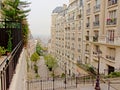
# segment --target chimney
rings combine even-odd
[[[63,4],[63,8],[66,9],[67,7],[67,5],[65,4]]]

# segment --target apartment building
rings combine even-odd
[[[82,60],[82,28],[82,13],[81,6],[82,8],[82,3],[79,2],[83,0],[70,0],[69,3],[69,4],[67,7],[65,4],[61,7],[58,7],[53,10],[52,17],[51,35],[52,36],[51,40],[52,46],[52,53],[57,59],[59,65],[64,71],[65,69],[66,66],[67,74],[69,74],[71,76],[75,75],[77,72],[77,68],[76,66],[77,62],[81,62]]]
[[[100,60],[100,73],[109,74],[110,72],[117,71],[120,67],[120,51],[119,53],[120,47],[120,29],[119,31],[120,23],[120,17],[119,19],[120,11],[120,1],[118,0],[86,0],[84,6],[84,16],[85,14],[84,23],[85,27],[84,28],[84,46],[83,44],[85,51],[84,55],[85,53],[84,60],[85,64],[89,64],[93,66],[97,69],[98,65],[98,54],[99,49],[101,51]]]
[[[120,29],[120,17],[119,19],[120,11],[120,1],[118,0],[69,0],[69,4],[68,6],[64,5],[60,8],[62,9],[53,10],[52,17],[52,23],[51,30],[52,36],[51,40],[52,46],[52,51],[53,55],[57,58],[60,67],[64,70],[65,70],[65,65],[67,69],[67,73],[70,75],[74,75],[80,72],[78,70],[76,64],[82,63],[83,64],[87,64],[92,66],[97,69],[98,67],[98,62],[99,60],[100,68],[100,73],[107,74],[111,72],[116,71],[120,69]]]

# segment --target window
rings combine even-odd
[[[89,31],[87,31],[87,36],[89,36]]]
[[[99,5],[100,4],[100,0],[96,0],[96,5]]]
[[[95,20],[96,22],[99,21],[99,14],[97,15],[95,15]]]
[[[83,4],[83,0],[80,0],[80,8]]]
[[[88,5],[88,9],[90,9],[90,2]]]
[[[116,10],[111,10],[113,11],[109,11],[109,18],[116,18],[117,17],[117,13]]]
[[[110,48],[108,47],[107,51],[108,55],[107,53],[106,58],[111,60],[115,60],[115,50],[116,52],[115,48]]]
[[[97,38],[99,36],[99,32],[98,31],[94,31],[94,34]]]
[[[110,41],[114,41],[114,35],[115,31],[113,30],[108,30],[107,35],[107,40]]]

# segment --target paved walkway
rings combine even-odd
[[[38,74],[40,75],[40,79],[44,80],[48,78],[46,77],[49,77],[49,73],[48,69],[45,64],[44,57],[41,56],[39,61],[38,62],[37,66],[38,64]]]

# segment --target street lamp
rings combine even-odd
[[[66,61],[65,64],[65,82],[64,80],[65,86],[65,90],[66,88],[66,82],[67,84],[66,79],[66,73],[67,75],[66,67]]]
[[[99,48],[97,51],[98,57],[98,65],[97,72],[97,76],[96,81],[95,90],[100,90],[100,76],[99,72],[100,64],[100,54],[102,54],[102,52]]]

